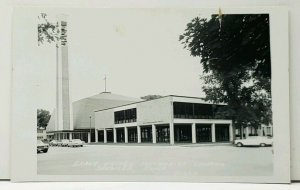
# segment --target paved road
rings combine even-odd
[[[38,174],[77,175],[97,175],[101,174],[138,175],[172,175],[219,176],[263,176],[272,175],[273,169],[273,156],[271,147],[245,147],[239,148],[228,145],[202,146],[179,145],[173,146],[157,146],[121,145],[86,145],[83,147],[76,148],[60,147],[50,147],[48,153],[42,153],[38,154]]]

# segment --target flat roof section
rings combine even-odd
[[[176,95],[168,95],[166,96],[165,96],[158,98],[150,100],[147,100],[139,101],[127,104],[122,105],[109,108],[99,110],[95,110],[94,112],[98,112],[112,109],[125,106],[132,105],[144,102],[152,101],[164,98],[171,97],[185,98],[198,99],[203,100],[205,98],[197,97],[182,96]],[[206,103],[202,103],[205,104],[216,104],[216,103],[204,102]],[[217,103],[218,106],[219,105],[226,105],[228,104],[221,103]]]

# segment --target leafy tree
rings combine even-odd
[[[158,95],[149,95],[141,97],[141,99],[146,100],[151,100],[163,97],[164,96]]]
[[[56,42],[56,43],[60,40],[59,36],[60,32],[58,25],[58,22],[54,23],[49,21],[46,13],[41,13],[38,17],[39,22],[38,27],[38,44],[40,45],[44,43],[45,41],[48,43]],[[56,45],[57,47],[57,44]]]
[[[257,127],[261,124],[267,124],[272,123],[271,100],[271,68],[270,47],[269,24],[269,14],[248,14],[246,15],[222,15],[224,16],[212,15],[210,19],[196,17],[188,24],[183,34],[179,36],[179,40],[184,44],[184,48],[188,49],[193,57],[200,57],[200,62],[203,67],[203,74],[201,77],[204,83],[202,88],[206,95],[205,100],[217,103],[225,103],[229,104],[217,113],[217,117],[229,116],[233,119],[235,127],[241,127],[252,126]]]
[[[38,109],[37,112],[37,127],[39,128],[41,127],[46,128],[51,117],[50,112],[46,110],[42,109]]]

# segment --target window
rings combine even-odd
[[[114,118],[115,124],[125,123],[129,123],[136,122],[137,115],[136,112],[136,108],[132,108],[132,109],[123,110],[114,112]]]
[[[216,118],[215,115],[218,109],[223,107],[225,106],[218,106],[211,104],[190,103],[180,102],[174,102],[173,105],[174,118],[193,119],[212,119]]]
[[[143,126],[145,127],[141,127],[141,142],[152,142],[152,127],[150,126]]]
[[[128,142],[137,142],[138,140],[137,131],[137,127],[131,127],[127,129],[128,131]]]
[[[170,142],[170,133],[169,126],[156,126],[156,137],[157,143],[165,143]]]

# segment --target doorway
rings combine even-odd
[[[177,124],[173,126],[175,127],[174,128],[175,142],[180,143],[191,143],[192,141],[192,128],[190,124]]]
[[[211,124],[196,124],[196,142],[202,143],[203,142],[212,142],[212,141]]]
[[[229,134],[229,125],[227,124],[216,124],[215,127],[215,132],[216,142],[228,142],[230,141]]]

